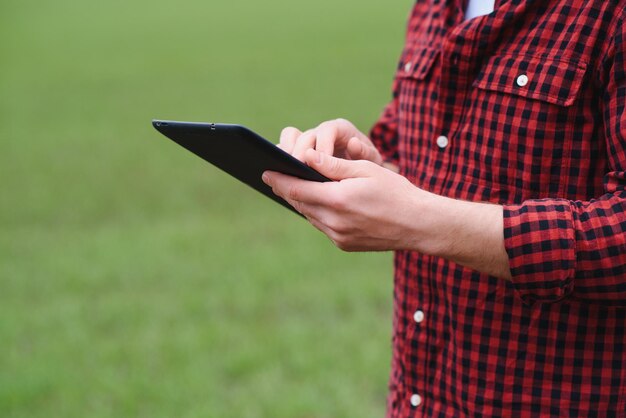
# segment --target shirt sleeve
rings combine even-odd
[[[513,284],[521,297],[527,302],[553,302],[569,297],[615,306],[626,306],[626,59],[625,28],[621,16],[614,39],[606,52],[602,74],[605,78],[601,112],[605,128],[605,134],[610,170],[605,176],[604,185],[605,194],[591,201],[573,201],[558,199],[530,200],[518,205],[504,205],[504,240],[509,259]]]

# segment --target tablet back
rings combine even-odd
[[[153,125],[158,131],[185,148],[282,205],[297,213],[287,202],[273,193],[270,187],[261,180],[262,173],[267,170],[276,171],[308,180],[322,182],[330,180],[282,150],[252,131],[241,125],[154,120]]]

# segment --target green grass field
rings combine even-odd
[[[405,18],[411,2],[391,3],[369,1],[263,2],[182,0],[178,2],[61,0],[44,2],[3,0],[0,10],[0,366],[0,417],[383,417],[390,355],[392,279],[390,254],[343,254],[310,225],[157,134],[149,123],[154,118],[243,123],[275,141],[285,125],[307,128],[329,118],[346,117],[366,131],[389,98],[391,78],[402,44]]]

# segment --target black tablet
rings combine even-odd
[[[158,131],[178,144],[282,205],[299,214],[295,209],[284,200],[273,193],[270,187],[263,183],[261,177],[263,172],[269,170],[283,173],[311,181],[324,182],[330,180],[264,138],[243,126],[231,124],[184,122],[177,121],[153,120],[152,124]]]

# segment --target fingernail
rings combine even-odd
[[[267,184],[269,184],[269,176],[265,173],[263,173],[262,176],[262,181]]]

